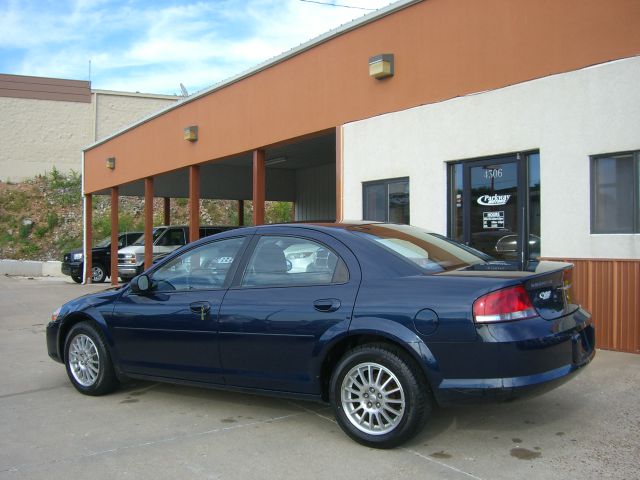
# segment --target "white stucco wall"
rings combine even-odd
[[[65,172],[71,170],[80,171],[81,150],[93,137],[93,106],[89,103],[26,99],[0,97],[0,180],[17,181],[50,171],[55,165],[58,170]]]
[[[446,162],[539,148],[541,163],[541,216],[542,256],[549,257],[613,258],[640,258],[640,235],[590,235],[590,155],[640,149],[640,57],[634,57],[573,72],[551,76],[505,88],[384,115],[344,125],[344,217],[348,219],[362,218],[362,182],[404,176],[410,176],[410,206],[411,223],[439,232],[447,232]]]
[[[82,149],[93,142],[137,121],[177,101],[179,97],[159,96],[144,94],[134,94],[98,90],[93,92],[91,103],[0,97],[0,181],[19,181],[51,171],[53,167],[62,172],[75,171],[80,173]]]

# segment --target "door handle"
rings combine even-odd
[[[205,320],[205,316],[210,312],[211,308],[211,304],[205,301],[203,302],[195,302],[190,304],[190,310],[194,313],[200,315],[200,320]]]
[[[313,302],[314,307],[316,311],[323,312],[334,312],[340,308],[341,304],[340,300],[336,299],[328,298],[330,299],[319,299]]]

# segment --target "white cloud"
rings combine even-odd
[[[112,0],[76,0],[71,3],[52,3],[48,8],[37,2],[9,0],[5,7],[0,8],[0,55],[16,49],[24,54],[11,61],[13,73],[86,79],[88,70],[88,61],[92,61],[93,88],[174,93],[182,82],[193,92],[236,74],[367,13],[362,10],[326,6],[295,0],[250,0],[243,2],[232,0],[203,1],[191,4],[177,3],[160,8],[154,1],[143,5],[133,3],[114,4]],[[372,8],[387,6],[388,0],[339,0],[335,3]],[[7,61],[0,64],[6,70]]]

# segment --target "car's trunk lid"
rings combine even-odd
[[[572,292],[572,278],[573,266],[571,265],[561,270],[536,276],[525,281],[524,285],[535,308],[541,317],[551,320],[571,313],[579,307],[573,303]]]
[[[524,286],[535,309],[542,318],[550,320],[567,315],[578,309],[579,305],[575,304],[572,295],[572,279],[573,265],[568,263],[554,262],[543,262],[531,263],[524,268],[516,262],[488,262],[476,264],[464,269],[443,273],[438,275],[478,276],[517,280]]]

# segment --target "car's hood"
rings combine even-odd
[[[87,309],[105,303],[113,302],[114,298],[120,294],[123,287],[111,287],[99,292],[89,293],[69,301],[61,306],[59,317],[63,317],[68,312],[75,312]]]
[[[132,246],[125,247],[118,250],[118,254],[134,253],[134,254],[143,252],[144,250],[144,246],[130,245]]]

